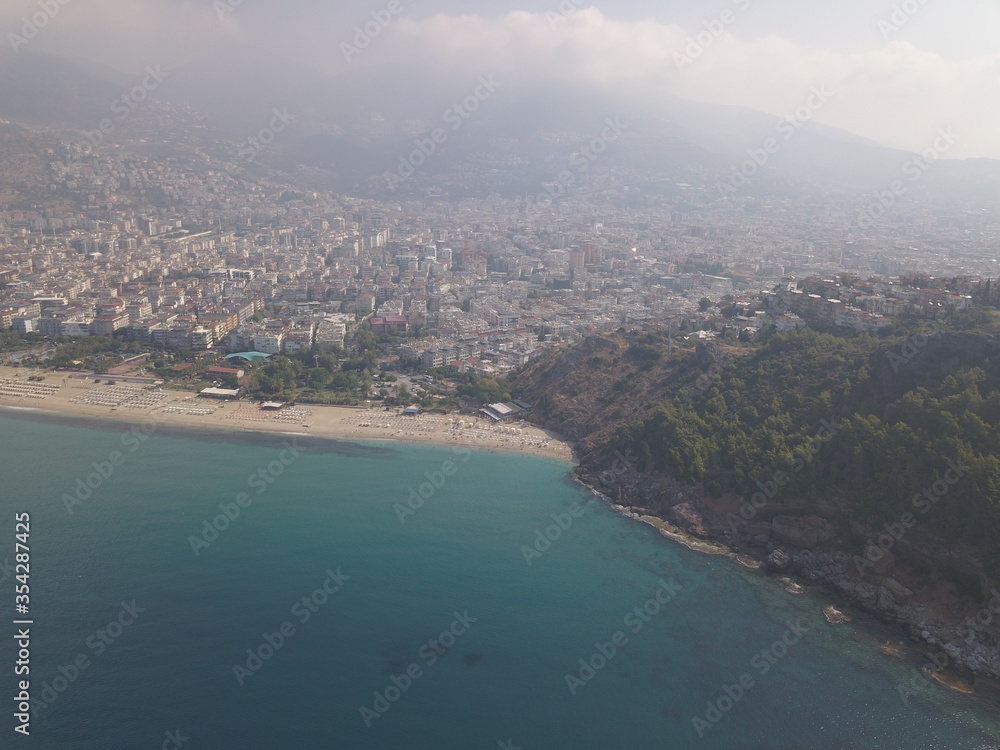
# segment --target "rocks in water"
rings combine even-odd
[[[778,516],[771,522],[771,535],[778,541],[802,549],[813,549],[821,542],[832,538],[835,530],[829,522],[817,516]]]
[[[783,570],[789,566],[791,559],[787,553],[782,548],[776,548],[771,552],[766,561],[767,566],[773,570]]]
[[[784,577],[793,576],[804,583],[816,581],[830,586],[842,599],[889,622],[905,625],[914,641],[943,650],[955,666],[1000,678],[1000,655],[995,634],[984,629],[967,634],[954,632],[958,613],[944,612],[939,616],[903,583],[904,571],[912,568],[913,558],[930,560],[936,567],[947,566],[959,554],[932,544],[915,532],[889,550],[872,542],[874,531],[855,523],[850,531],[852,537],[869,540],[863,550],[851,543],[846,548],[835,543],[834,524],[817,515],[793,515],[806,512],[805,508],[782,507],[770,522],[758,517],[746,525],[724,526],[719,520],[719,509],[700,511],[699,501],[674,490],[665,495],[662,487],[629,485],[618,510],[626,515],[651,523],[665,534],[693,548],[715,546],[688,536],[659,518],[666,517],[689,532],[707,539],[728,532],[737,548],[741,545],[753,546],[768,556],[761,568]],[[740,565],[755,569],[758,565],[751,557],[732,554]],[[798,594],[803,590],[789,579],[780,582],[790,594]],[[463,657],[463,664],[470,668],[482,663],[477,654]],[[830,622],[846,622],[843,612],[833,607]],[[961,560],[949,568],[973,571],[972,566]],[[893,648],[884,648],[882,653],[892,658],[901,658]],[[729,549],[702,549],[702,551],[729,554]],[[990,583],[979,580],[985,592]],[[840,517],[845,529],[850,519]],[[665,514],[654,520],[651,514]]]
[[[850,622],[851,618],[847,615],[832,605],[827,605],[823,607],[824,616],[829,624],[834,625]]]
[[[974,693],[973,687],[967,682],[959,677],[934,669],[925,666],[922,671],[928,676],[944,687],[955,692],[966,695],[970,695]]]
[[[779,579],[783,586],[784,590],[788,593],[795,595],[803,595],[807,592],[805,588],[788,577],[783,577]]]
[[[739,564],[752,570],[758,570],[762,565],[762,563],[746,555],[736,555],[735,558]]]
[[[902,643],[898,642],[887,641],[880,647],[879,652],[884,655],[900,661],[910,661],[912,657],[908,649]]]
[[[793,574],[806,580],[820,580],[839,591],[856,606],[876,614],[887,621],[906,625],[914,641],[942,649],[955,665],[1000,678],[1000,653],[995,635],[979,629],[964,638],[955,633],[955,623],[951,617],[934,615],[925,604],[915,603],[916,593],[887,573],[897,565],[893,553],[874,546],[867,549],[865,561],[872,563],[864,570],[865,576],[858,581],[856,556],[843,551],[826,552],[781,547],[772,532],[767,548],[770,553],[766,561],[767,570],[785,576]],[[839,620],[838,614],[831,612],[835,620]]]

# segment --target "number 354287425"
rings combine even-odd
[[[30,570],[30,513],[18,513],[16,517],[15,540],[15,576],[17,583],[15,601],[19,612],[23,612],[30,603],[30,590],[29,586]]]

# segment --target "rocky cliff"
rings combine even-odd
[[[641,457],[621,448],[621,435],[665,401],[696,403],[720,387],[716,375],[747,360],[754,350],[720,344],[698,345],[666,341],[662,333],[594,337],[524,370],[513,379],[514,391],[537,404],[538,420],[574,439],[580,459],[579,479],[633,512],[655,515],[697,537],[714,540],[765,562],[767,571],[823,585],[838,596],[906,629],[911,638],[938,652],[937,662],[1000,678],[1000,595],[984,572],[979,549],[961,542],[948,542],[909,516],[878,524],[865,523],[864,499],[836,494],[802,497],[777,491],[778,482],[758,482],[761,492],[744,494],[707,489],[705,483],[685,481],[669,471],[658,471]],[[993,336],[936,333],[926,338],[907,337],[879,350],[871,360],[872,407],[885,414],[899,407],[899,398],[912,389],[933,387],[975,365],[988,365],[1000,350]]]

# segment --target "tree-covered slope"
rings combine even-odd
[[[701,345],[696,353],[681,347],[668,356],[664,340],[655,334],[619,335],[588,341],[517,376],[513,386],[536,398],[542,418],[581,440],[585,461],[616,452],[634,457],[645,474],[703,487],[708,495],[732,494],[749,500],[778,475],[786,479],[781,495],[801,501],[807,509],[832,500],[847,508],[852,520],[872,528],[897,523],[909,513],[925,530],[951,544],[976,546],[985,571],[994,579],[1000,571],[1000,344],[991,334],[917,331],[907,337],[841,336],[803,331],[772,335],[756,349]]]

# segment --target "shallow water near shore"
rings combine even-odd
[[[4,458],[0,540],[13,550],[14,512],[31,511],[32,692],[39,705],[25,747],[74,749],[161,747],[169,731],[187,738],[183,748],[498,748],[696,748],[1000,748],[988,705],[939,690],[903,701],[897,688],[914,670],[875,653],[886,629],[863,622],[833,628],[823,621],[820,596],[794,597],[729,559],[693,553],[645,524],[623,518],[569,478],[570,464],[552,459],[453,448],[305,440],[287,447],[288,435],[230,436],[161,431],[135,444],[126,425],[66,423],[29,416],[0,415],[0,453]],[[0,672],[13,692],[15,655],[9,637],[0,648]],[[0,583],[0,598],[13,614],[13,577]],[[80,655],[88,665],[57,682]],[[859,628],[868,640],[850,639]]]

